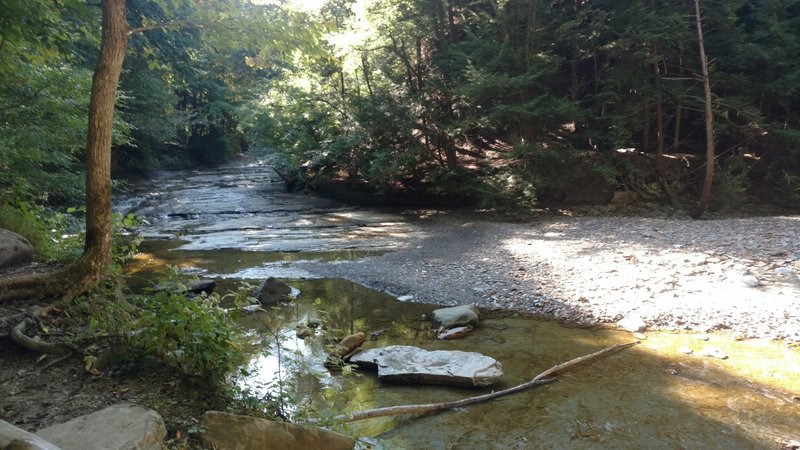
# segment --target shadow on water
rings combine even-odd
[[[427,449],[638,448],[780,448],[779,442],[799,438],[800,403],[792,397],[800,383],[800,353],[761,339],[739,342],[715,334],[708,343],[688,334],[652,333],[638,346],[561,375],[557,383],[466,408],[422,417],[412,416],[374,419],[349,425],[347,430],[366,436],[379,436],[390,448]],[[485,318],[479,328],[462,340],[436,341],[429,336],[430,323],[419,319],[421,314],[431,315],[432,305],[400,302],[390,296],[341,279],[287,280],[303,294],[294,302],[263,313],[264,317],[244,316],[242,324],[261,331],[265,321],[281,331],[284,341],[282,378],[296,384],[299,395],[308,397],[321,414],[336,414],[384,406],[449,401],[514,386],[555,365],[602,348],[633,340],[629,333],[615,330],[569,328],[552,321],[512,315]],[[345,376],[323,369],[326,339],[321,334],[303,339],[296,337],[295,326],[320,320],[334,337],[360,331],[367,333],[383,330],[378,339],[366,342],[365,348],[397,344],[414,345],[427,349],[454,349],[480,352],[501,361],[505,374],[502,382],[488,390],[476,390],[431,386],[381,386],[373,373]],[[274,348],[269,356],[254,357],[250,368],[256,373],[250,384],[272,380],[278,363]],[[703,347],[714,346],[731,356],[726,361],[698,355]],[[689,347],[695,354],[683,354]],[[321,376],[309,376],[309,370]]]

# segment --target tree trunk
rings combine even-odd
[[[657,127],[657,136],[656,159],[655,169],[656,173],[659,177],[663,176],[663,158],[665,142],[664,135],[664,124],[663,101],[661,91],[661,76],[658,61],[653,64],[656,88],[658,92],[656,101]],[[653,48],[654,54],[657,54],[659,48],[654,43]]]
[[[102,38],[99,58],[94,72],[89,112],[89,123],[86,153],[87,174],[86,183],[86,232],[84,252],[76,263],[62,271],[5,279],[0,284],[0,300],[38,296],[53,296],[59,294],[63,297],[70,298],[85,292],[95,284],[106,274],[112,258],[112,206],[111,183],[111,154],[113,119],[116,90],[127,45],[128,27],[125,10],[125,0],[103,0],[102,5]]]
[[[694,0],[696,25],[704,88],[706,137],[706,167],[704,184],[701,196],[695,209],[690,215],[694,219],[700,218],[705,211],[711,199],[715,160],[714,125],[713,118],[712,101],[710,80],[708,66],[708,60],[705,51],[699,0]]]
[[[361,65],[365,80],[366,85],[369,95],[371,102],[374,103],[375,99],[371,83],[370,74],[370,70],[368,58],[368,55],[366,51],[363,51],[361,57],[362,65]]]
[[[675,121],[674,130],[674,135],[673,140],[672,151],[676,153],[680,151],[681,127],[681,121],[683,120],[682,113],[683,108],[680,102],[680,100],[676,106],[676,111],[674,121]]]

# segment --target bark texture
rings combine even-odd
[[[47,297],[58,296],[70,298],[86,291],[99,281],[106,273],[112,259],[112,206],[111,183],[111,153],[113,120],[117,86],[127,46],[128,26],[126,16],[126,0],[102,0],[102,37],[99,59],[94,73],[90,103],[88,137],[86,151],[87,174],[86,183],[86,236],[83,254],[75,264],[61,271],[9,278],[0,281],[0,301],[12,298]]]
[[[707,208],[712,196],[712,187],[714,174],[715,158],[714,127],[711,90],[707,56],[705,52],[701,13],[699,0],[694,0],[695,12],[696,26],[704,89],[704,98],[705,108],[704,108],[706,131],[706,165],[705,178],[702,193],[695,210],[691,213],[691,217],[695,219],[700,218]]]

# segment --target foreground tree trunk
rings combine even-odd
[[[112,251],[112,205],[111,182],[111,155],[113,120],[117,87],[127,46],[128,29],[125,0],[104,0],[102,4],[103,18],[103,29],[99,61],[94,72],[90,105],[88,139],[86,156],[87,166],[86,193],[87,210],[86,215],[86,236],[84,252],[74,268],[90,284],[96,282],[106,271],[111,263]]]
[[[49,273],[10,278],[0,281],[0,300],[38,296],[58,296],[70,298],[87,291],[105,275],[110,265],[112,256],[111,150],[114,109],[117,86],[125,54],[129,29],[126,18],[126,0],[102,0],[102,36],[99,59],[94,73],[90,103],[88,137],[86,151],[87,176],[86,181],[86,234],[84,252],[76,263],[61,271]]]
[[[705,52],[700,7],[699,0],[694,0],[696,25],[704,89],[705,99],[706,150],[706,165],[705,178],[702,193],[695,210],[690,214],[692,218],[696,219],[700,218],[705,211],[710,201],[712,194],[712,187],[714,174],[715,158],[714,127],[711,90],[707,56]]]

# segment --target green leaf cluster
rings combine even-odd
[[[173,293],[157,293],[152,296],[142,299],[143,310],[140,315],[137,324],[138,331],[133,342],[141,347],[146,354],[155,355],[166,364],[217,389],[226,389],[228,379],[244,362],[242,331],[229,315],[219,305],[219,298],[215,295],[190,298],[183,294]]]

